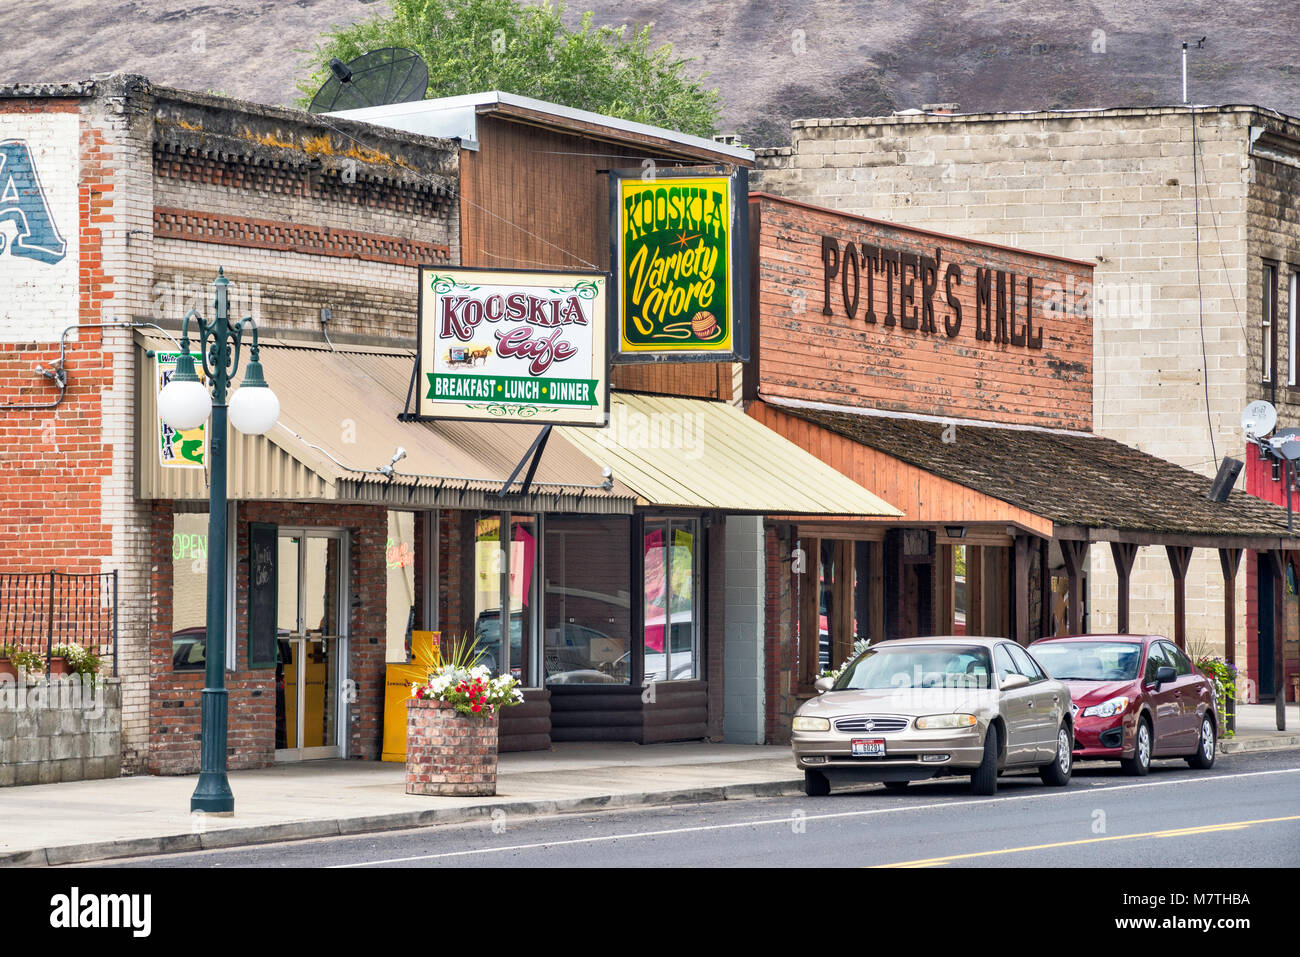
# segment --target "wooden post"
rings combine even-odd
[[[1088,542],[1079,540],[1067,540],[1063,539],[1059,542],[1068,575],[1069,584],[1067,618],[1067,633],[1073,635],[1082,633],[1082,582],[1083,568],[1087,553]]]
[[[935,592],[933,633],[939,635],[953,635],[955,624],[955,550],[953,544],[937,545],[937,552],[935,570]]]
[[[1138,547],[1135,543],[1111,542],[1110,546],[1118,578],[1118,634],[1130,634],[1130,587],[1131,573]]]
[[[984,618],[983,547],[966,545],[966,635],[981,636],[985,634]]]
[[[1243,552],[1242,548],[1220,548],[1218,551],[1224,579],[1224,660],[1230,665],[1235,666],[1235,614],[1236,610],[1235,593],[1235,581]],[[1226,726],[1229,731],[1235,730],[1235,718],[1238,705],[1234,702],[1232,710],[1227,719]]]
[[[820,671],[819,656],[820,626],[820,540],[813,538],[800,538],[800,544],[805,556],[805,570],[800,579],[800,602],[799,683],[803,688],[811,685]]]
[[[1286,731],[1285,701],[1285,651],[1286,629],[1285,598],[1287,558],[1285,551],[1274,551],[1269,553],[1271,558],[1274,577],[1273,589],[1274,605],[1273,649],[1274,661],[1274,694],[1276,727],[1278,731]]]
[[[1053,635],[1052,601],[1053,597],[1051,568],[1050,563],[1050,540],[1042,537],[1039,541],[1040,555],[1040,590],[1041,602],[1040,615],[1041,619],[1040,636],[1047,637]]]
[[[836,668],[850,658],[853,641],[853,627],[854,611],[853,594],[854,562],[853,541],[838,538],[834,542],[833,621],[828,622],[832,635],[832,656],[831,667]]]
[[[1014,638],[1022,646],[1028,646],[1030,639],[1029,606],[1029,585],[1030,539],[1024,535],[1017,535],[1014,540],[1014,607]]]
[[[1166,549],[1174,579],[1174,598],[1175,642],[1178,648],[1186,652],[1186,576],[1192,552],[1191,546],[1181,546],[1167,545]]]
[[[885,590],[884,567],[884,542],[870,542],[869,579],[870,596],[869,600],[871,621],[869,635],[871,643],[885,639]]]

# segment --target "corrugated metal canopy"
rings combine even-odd
[[[637,492],[639,504],[762,514],[849,515],[867,517],[902,517],[899,510],[732,405],[706,400],[615,392],[612,398],[610,424],[606,429],[556,428],[557,432],[597,463],[612,468],[615,480]]]
[[[533,511],[628,513],[636,496],[617,482],[606,492],[600,466],[558,435],[550,439],[528,496],[496,494],[537,437],[540,426],[489,422],[401,422],[397,417],[404,409],[415,356],[410,350],[288,343],[263,336],[260,355],[266,379],[281,401],[281,420],[266,437],[246,437],[231,429],[228,447],[229,497],[247,500],[334,500],[407,507],[524,508]],[[164,468],[157,455],[155,366],[143,357],[140,394],[139,493],[143,498],[204,499],[208,494],[203,470]],[[176,349],[170,340],[136,333],[141,347],[170,352]],[[399,445],[408,455],[396,464],[392,480],[377,471],[390,462]]]

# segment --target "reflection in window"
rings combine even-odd
[[[555,516],[547,520],[545,531],[544,671],[546,683],[627,684],[630,680],[631,625],[629,531],[630,520],[625,517],[586,518]]]
[[[206,663],[207,555],[209,516],[205,513],[179,513],[174,515],[173,551],[173,669],[178,670],[204,670]]]
[[[696,521],[646,521],[644,539],[644,641],[646,681],[689,679],[696,677],[697,644],[695,638],[695,587]]]
[[[387,512],[387,537],[385,555],[387,575],[386,660],[390,662],[407,662],[409,653],[409,636],[414,623],[415,595],[415,513],[391,511]]]
[[[479,663],[495,674],[508,673],[526,683],[530,680],[532,647],[532,614],[537,556],[536,518],[530,516],[484,513],[475,521],[474,596],[475,627],[474,636],[483,655]],[[509,550],[502,547],[501,527],[503,519],[508,523]],[[503,601],[509,606],[506,614],[508,641],[502,638]]]

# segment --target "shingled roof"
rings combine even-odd
[[[939,421],[781,405],[783,411],[953,482],[1050,519],[1066,537],[1119,540],[1151,539],[1151,543],[1300,548],[1300,536],[1287,532],[1287,510],[1235,489],[1223,504],[1206,499],[1212,479],[1113,440],[1088,433],[975,425],[949,425]],[[1068,535],[1070,530],[1097,530],[1108,534]]]

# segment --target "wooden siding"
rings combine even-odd
[[[924,414],[1086,430],[1091,428],[1092,388],[1091,268],[1087,264],[896,226],[755,193],[750,201],[759,211],[757,228],[751,227],[759,259],[755,312],[759,394]],[[933,298],[934,334],[884,324],[886,282],[878,275],[874,283],[875,324],[868,323],[868,270],[861,266],[855,318],[847,318],[840,275],[824,285],[822,236],[833,237],[841,251],[862,245],[939,259]],[[1008,296],[1015,328],[1023,328],[1027,309],[1042,348],[976,340],[976,267],[1001,271],[1015,282]],[[945,333],[945,317],[957,314],[948,304],[945,282],[950,263],[960,267],[961,284],[953,284],[953,294],[961,309],[961,323],[953,337]],[[921,281],[910,278],[918,311],[922,303]],[[1078,293],[1048,298],[1052,284]],[[1025,277],[1033,280],[1033,302],[1025,303]],[[996,320],[997,275],[992,295]]]
[[[640,168],[647,157],[668,168],[680,162],[676,155],[650,153],[629,146],[508,121],[498,117],[479,116],[479,151],[461,150],[461,266],[484,268],[566,268],[610,270],[607,170],[619,168]],[[732,372],[729,364],[666,363],[640,366],[615,366],[611,384],[619,389],[725,400],[732,398]],[[712,161],[702,155],[697,163]]]
[[[903,519],[880,521],[891,524],[1012,523],[1045,537],[1052,537],[1053,525],[1050,520],[937,476],[791,415],[767,403],[753,401],[746,410],[748,414],[904,512]]]

